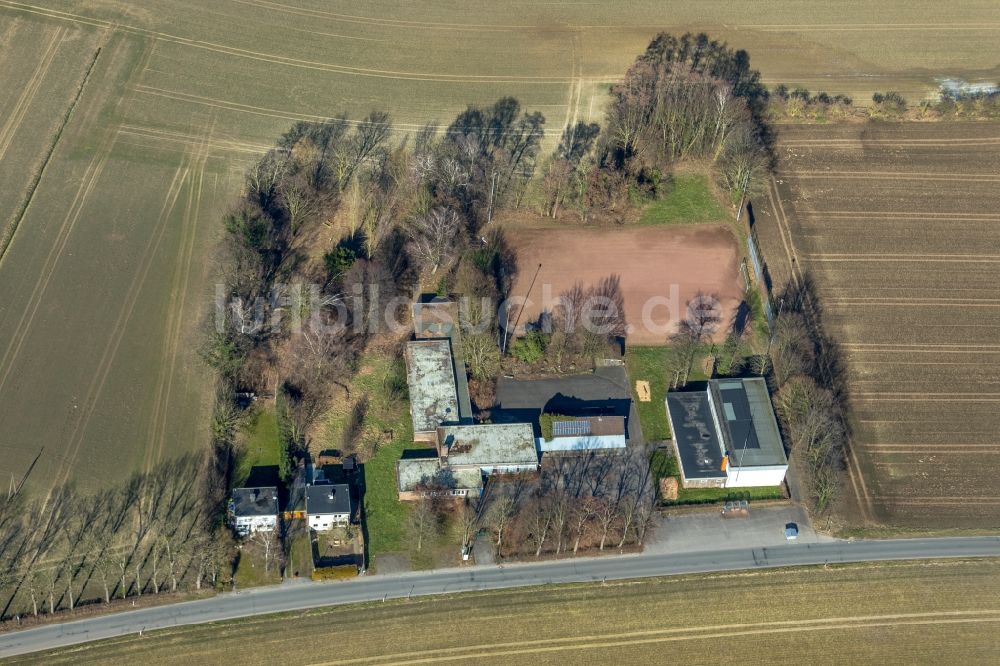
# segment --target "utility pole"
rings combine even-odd
[[[736,221],[739,222],[741,218],[742,211],[744,207],[750,174],[749,169],[746,174],[741,188],[742,190],[741,198],[737,212]]]
[[[488,208],[488,225],[492,223],[492,216],[493,204],[497,174],[495,170],[491,175],[491,187],[489,203]]]
[[[506,355],[507,342],[510,330],[506,325],[508,322],[505,317],[505,326],[503,343],[501,351],[502,355]],[[542,265],[543,264],[539,263],[525,296],[525,301],[527,301]],[[514,329],[516,330],[518,324],[521,316],[524,310],[524,304],[522,304],[514,323]]]

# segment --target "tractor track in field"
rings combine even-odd
[[[102,52],[102,47],[97,47],[73,99],[67,109],[33,178],[30,182],[22,202],[9,223],[0,234],[0,261],[2,261],[13,240],[18,229],[33,200],[38,187],[44,175],[67,126],[73,116],[87,84]],[[5,361],[0,361],[0,372],[4,367]],[[10,138],[16,129],[16,125],[10,132]],[[44,71],[52,64],[50,60]],[[37,83],[44,77],[44,72]],[[4,381],[0,379],[0,387]]]

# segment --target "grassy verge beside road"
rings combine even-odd
[[[594,662],[661,663],[668,649],[671,663],[715,663],[732,659],[733,645],[721,636],[738,640],[741,662],[807,661],[814,663],[977,663],[996,651],[995,629],[1000,619],[1000,559],[971,561],[901,562],[770,570],[519,589],[422,598],[321,609],[155,631],[13,659],[58,664],[116,663],[133,658],[139,649],[149,663],[184,664],[224,661],[254,645],[250,662],[264,664],[316,662],[315,637],[334,631],[352,640],[338,641],[333,660],[459,661],[518,664]],[[455,631],[455,617],[462,617],[462,631]]]

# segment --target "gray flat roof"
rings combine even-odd
[[[478,489],[483,487],[482,474],[478,469],[442,469],[439,458],[402,459],[398,461],[397,472],[398,490],[405,491],[413,490],[417,485],[430,483],[435,481],[451,489]]]
[[[778,466],[788,465],[765,379],[757,377],[753,378],[714,380],[710,383],[713,399],[722,429],[723,441],[731,465],[743,467]]]
[[[765,379],[757,377],[752,378],[711,380],[697,390],[668,392],[666,402],[675,440],[685,478],[694,479],[719,478],[727,477],[722,467],[722,458],[728,454],[728,468],[770,467],[788,465]]]
[[[512,424],[494,424],[447,426],[438,429],[438,441],[441,452],[447,451],[449,465],[500,466],[505,465],[538,465],[538,455],[536,450],[533,426],[529,423],[514,423]]]
[[[331,484],[327,485],[310,485],[306,491],[306,510],[309,515],[330,514],[351,514],[351,507],[350,490],[348,484]]]
[[[449,339],[451,344],[452,360],[457,390],[459,417],[456,421],[471,423],[473,415],[464,358],[460,328],[457,324],[460,318],[460,310],[459,303],[449,298],[425,295],[411,307],[416,339]]]
[[[712,415],[708,389],[699,391],[667,392],[666,402],[684,476],[687,479],[703,479],[726,478],[726,473],[722,468],[722,447]]]
[[[278,498],[277,487],[236,488],[232,492],[232,508],[234,515],[241,517],[260,516],[272,516],[278,514]]]
[[[448,339],[416,340],[407,343],[405,357],[414,433],[434,431],[439,425],[447,423],[457,423],[460,419],[458,398],[450,342]]]

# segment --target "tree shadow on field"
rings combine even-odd
[[[844,418],[845,428],[850,426],[848,371],[840,344],[826,333],[823,324],[823,312],[821,299],[817,297],[815,280],[811,273],[805,271],[800,281],[787,284],[780,297],[784,300],[784,308],[789,311],[799,313],[803,316],[809,335],[814,347],[815,361],[811,376],[821,386],[831,391],[835,397]]]

